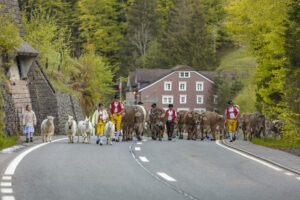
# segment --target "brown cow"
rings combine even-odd
[[[251,113],[250,116],[249,124],[250,128],[250,141],[253,137],[257,137],[260,138],[261,132],[263,135],[265,140],[265,116],[262,114],[258,112],[254,112],[256,113]]]
[[[134,106],[135,113],[134,122],[133,130],[136,132],[136,136],[138,140],[142,140],[141,139],[142,134],[145,132],[145,125],[146,121],[147,113],[144,107],[140,105],[136,105],[138,106]]]
[[[152,139],[155,140],[158,138],[159,138],[159,141],[162,141],[164,130],[165,132],[165,126],[166,122],[165,111],[161,108],[155,107],[157,108],[152,109],[150,120],[151,125]]]
[[[122,128],[123,134],[122,141],[128,141],[132,140],[132,134],[134,126],[135,114],[135,110],[133,106],[125,106],[124,111],[122,114]]]
[[[177,117],[176,121],[179,138],[179,139],[183,139],[184,125],[184,117],[188,111],[178,111],[177,113]]]
[[[247,141],[247,139],[250,139],[250,113],[243,113],[240,119],[239,126],[242,129],[244,137],[244,140]]]
[[[184,116],[184,126],[188,133],[188,140],[192,139],[195,140],[197,139],[197,135],[199,128],[201,120],[201,114],[195,111],[188,111],[190,112],[186,112]]]
[[[220,134],[224,134],[225,124],[225,120],[224,116],[218,114],[214,112],[206,111],[206,112],[202,114],[201,129],[201,137],[202,141],[204,138],[204,134],[206,134],[206,138],[208,134],[212,134],[212,140],[215,140],[216,138],[216,132],[220,132]]]

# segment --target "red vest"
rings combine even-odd
[[[111,104],[111,114],[114,114],[115,112],[115,107],[114,102],[115,104],[114,100]],[[121,102],[118,102],[117,109],[117,113],[120,113],[122,110]]]
[[[172,110],[172,120],[175,121],[176,119],[176,111],[174,110]],[[169,110],[166,110],[166,116],[168,120],[169,114]]]
[[[235,117],[238,115],[238,110],[237,112],[236,106],[233,106],[233,109]],[[226,115],[229,119],[230,115],[230,112],[229,111],[230,107],[227,107],[226,110]]]

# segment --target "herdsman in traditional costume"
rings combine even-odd
[[[124,109],[124,105],[123,104],[120,100],[120,96],[119,95],[115,95],[115,99],[110,105],[110,119],[115,125],[116,131],[116,135],[114,139],[113,137],[113,141],[115,141],[119,142],[119,138],[121,126],[122,118],[122,113]]]
[[[176,112],[173,108],[173,104],[169,104],[168,108],[170,109],[166,110],[166,116],[167,120],[166,123],[168,138],[168,140],[172,140],[172,136],[173,136],[174,129],[176,118]]]
[[[237,121],[239,114],[239,108],[236,106],[234,106],[233,101],[230,100],[228,103],[230,105],[226,108],[225,115],[225,116],[227,120],[229,134],[230,138],[230,142],[234,141],[237,136]]]
[[[107,112],[104,108],[104,105],[101,103],[99,103],[98,108],[94,113],[92,119],[92,123],[95,127],[96,125],[97,140],[97,142],[96,143],[101,145],[103,144],[103,140],[104,128],[107,121],[109,117]]]

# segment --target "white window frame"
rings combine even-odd
[[[204,104],[204,95],[196,95],[196,103],[199,104]],[[198,102],[198,97],[202,97],[202,102]]]
[[[179,78],[190,78],[190,72],[188,71],[180,71],[179,74]],[[183,77],[182,75],[183,72]],[[187,76],[186,77],[186,75],[187,75]]]
[[[201,113],[202,113],[206,112],[206,108],[196,108],[193,110]]]
[[[177,112],[182,111],[189,111],[189,108],[177,108]]]
[[[204,91],[204,82],[202,81],[197,81],[196,84],[196,91]],[[199,90],[197,86],[199,85],[197,84],[201,84],[202,86],[203,87]]]
[[[162,95],[162,104],[173,104],[174,100],[173,96],[171,95]],[[172,98],[170,99],[172,99],[170,103],[169,100],[169,99],[166,101],[168,102],[164,102],[164,98]]]
[[[214,95],[214,101],[213,99],[214,104],[217,104],[217,100],[218,96],[216,95]]]
[[[186,91],[187,89],[187,82],[185,81],[180,81],[178,87],[179,87],[179,91]],[[184,89],[182,89],[180,88],[181,84],[184,84]]]
[[[180,104],[187,104],[187,95],[180,95],[180,96],[179,100]],[[185,102],[182,102],[181,99],[183,97],[185,97]]]
[[[165,81],[164,84],[164,91],[172,91],[172,81]],[[167,84],[170,84],[170,89],[167,88]]]

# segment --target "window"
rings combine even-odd
[[[186,104],[187,102],[187,95],[180,95],[180,104]]]
[[[203,95],[197,95],[197,104],[203,104],[204,100],[203,99]]]
[[[190,72],[179,72],[179,77],[182,78],[189,78],[190,76]]]
[[[186,91],[186,82],[179,82],[179,91]]]
[[[204,108],[195,108],[194,110],[198,112],[202,113],[206,112],[206,109]]]
[[[202,82],[196,82],[196,91],[203,91],[204,87],[204,83]]]
[[[189,111],[189,108],[177,108],[177,112],[182,111]]]
[[[162,104],[173,104],[173,96],[168,96],[164,95],[163,97],[162,95]]]
[[[165,81],[164,84],[164,90],[167,91],[171,91],[172,89],[172,82],[168,81]]]
[[[217,95],[214,95],[214,104],[217,104]]]

